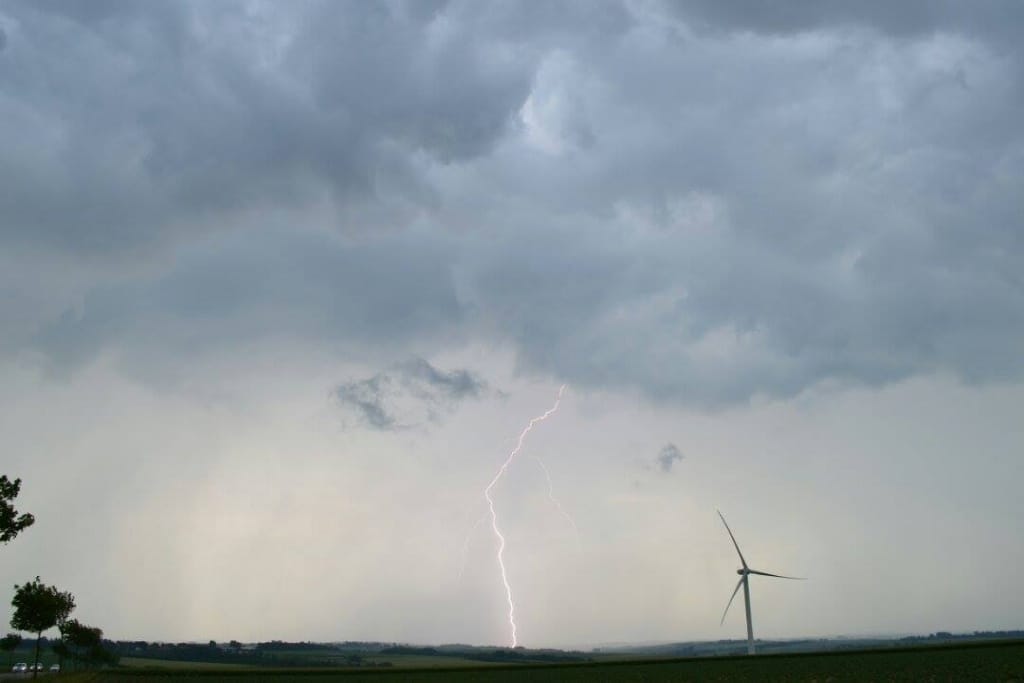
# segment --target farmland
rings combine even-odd
[[[527,679],[533,682],[588,680],[603,680],[647,682],[668,681],[760,681],[768,682],[829,681],[836,683],[847,681],[1024,681],[1024,641],[963,644],[863,651],[735,657],[642,660],[555,664],[438,666],[430,668],[320,669],[276,669],[240,667],[189,668],[185,663],[165,663],[158,667],[138,667],[142,660],[132,660],[133,665],[74,677],[82,680],[136,683],[182,679],[199,679],[209,682],[249,679],[283,683],[302,680],[383,683],[394,680],[428,683],[451,681],[471,683],[503,683]]]

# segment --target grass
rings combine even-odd
[[[167,660],[147,658],[121,657],[120,664],[125,667],[138,668],[183,669],[201,669],[205,670],[214,669],[252,669],[252,666],[243,664],[208,662],[188,662],[173,660]]]
[[[389,665],[393,667],[416,668],[474,666],[483,666],[484,662],[464,658],[455,654],[447,655],[363,653],[359,653],[365,665]],[[323,661],[331,661],[336,667],[347,667],[346,654],[335,652],[314,652],[299,650],[278,650],[268,655],[268,659],[276,657],[298,659],[311,658]]]
[[[81,681],[136,683],[193,678],[209,683],[249,680],[283,683],[306,680],[320,682],[337,680],[343,683],[385,683],[396,680],[418,683],[503,683],[527,679],[533,683],[592,680],[649,683],[663,681],[721,682],[736,681],[756,681],[766,683],[815,681],[837,683],[871,681],[901,682],[950,681],[1024,682],[1024,640],[882,650],[735,657],[607,662],[579,664],[459,666],[416,669],[273,669],[245,668],[228,669],[172,667],[145,669],[125,668],[101,672],[82,677]]]

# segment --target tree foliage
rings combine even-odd
[[[21,479],[9,480],[6,475],[0,475],[0,542],[6,543],[14,539],[20,532],[35,522],[33,515],[27,513],[19,515],[12,503],[20,491]]]
[[[60,591],[55,587],[44,585],[38,576],[32,581],[20,586],[15,585],[15,595],[12,601],[13,613],[10,624],[14,629],[36,633],[35,664],[39,662],[39,643],[42,632],[66,621],[75,606],[75,601],[72,593]]]
[[[61,626],[62,636],[68,647],[68,654],[77,661],[88,663],[93,662],[102,663],[104,650],[102,646],[103,631],[97,627],[91,627],[81,623],[77,620],[73,619],[64,622]]]
[[[60,636],[66,644],[65,654],[87,666],[92,665],[117,664],[118,655],[109,649],[103,646],[103,631],[93,626],[86,626],[74,618],[60,625]]]
[[[43,584],[38,576],[32,581],[20,586],[15,585],[15,595],[12,600],[13,614],[10,625],[18,630],[39,633],[55,626],[66,618],[75,607],[75,601],[72,593],[59,591],[56,587]]]
[[[52,644],[51,647],[52,651],[58,656],[61,670],[64,670],[64,663],[65,659],[71,656],[71,652],[66,643],[62,640]]]
[[[15,649],[20,645],[23,639],[21,635],[16,633],[9,633],[0,640],[0,649],[8,653],[8,667],[10,667],[12,654]]]

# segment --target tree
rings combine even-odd
[[[10,481],[6,475],[0,475],[0,542],[6,543],[14,539],[20,532],[34,523],[34,516],[27,513],[19,515],[12,502],[18,495],[20,491],[21,479]]]
[[[15,595],[12,600],[13,614],[10,625],[16,629],[37,634],[36,640],[34,664],[38,665],[41,633],[67,620],[68,616],[75,607],[74,596],[68,592],[63,592],[54,587],[42,584],[38,575],[33,582],[27,582],[22,586],[15,585]],[[33,678],[38,673],[34,669]]]
[[[90,648],[88,655],[88,661],[98,666],[108,665],[113,666],[118,664],[120,656],[115,652],[103,646],[102,642],[100,642]]]
[[[72,619],[64,622],[61,628],[62,636],[67,644],[74,649],[69,649],[69,653],[77,661],[87,662],[96,659],[96,653],[102,650],[102,630],[96,627],[91,627]]]
[[[65,671],[64,662],[64,658],[69,658],[73,661],[78,659],[77,646],[73,650],[71,646],[76,646],[76,642],[78,635],[78,630],[83,626],[75,619],[67,619],[62,623],[57,625],[60,632],[61,640],[59,644],[61,649],[58,652],[57,645],[53,648],[60,658],[61,670]]]
[[[9,633],[0,640],[0,649],[8,653],[8,668],[10,668],[12,663],[13,651],[22,643],[22,635],[14,633]]]
[[[63,639],[54,643],[51,647],[52,651],[58,656],[59,664],[61,670],[64,670],[65,659],[69,657],[71,653],[67,645]]]

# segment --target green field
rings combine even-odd
[[[208,662],[187,662],[146,658],[122,657],[120,663],[122,667],[137,668],[152,668],[182,670],[180,669],[224,670],[251,669],[255,667],[243,664]]]
[[[469,659],[454,655],[389,654],[377,653],[360,653],[365,666],[385,666],[408,668],[454,667],[469,666],[479,667],[490,665],[487,663]],[[331,661],[335,666],[344,668],[350,666],[345,660],[345,655],[319,652],[281,650],[273,652],[273,656],[298,659],[312,657],[319,660]]]
[[[362,656],[363,665],[360,669],[366,668],[385,667],[407,669],[474,667],[478,668],[497,666],[501,664],[477,661],[456,656],[401,654],[367,654]],[[210,670],[241,670],[281,671],[279,667],[269,668],[267,664],[253,664],[218,662],[188,661],[142,657],[122,657],[120,663],[122,668],[137,669]],[[345,660],[345,656],[317,653],[315,656],[318,661],[329,661],[337,669],[349,670],[351,666]],[[298,658],[310,656],[308,652],[279,651],[274,654],[283,657],[291,657]],[[318,669],[325,668],[317,665],[307,665],[310,669],[314,666]]]
[[[611,662],[581,664],[437,667],[426,669],[321,669],[209,668],[187,668],[180,664],[149,669],[123,668],[63,678],[96,681],[121,681],[128,683],[193,678],[207,682],[253,680],[282,683],[305,680],[380,683],[397,680],[419,683],[461,682],[500,683],[525,680],[539,683],[583,680],[637,682],[676,681],[756,681],[765,683],[814,681],[835,683],[870,681],[951,681],[1024,682],[1024,642],[1016,641],[869,651],[781,655]]]

